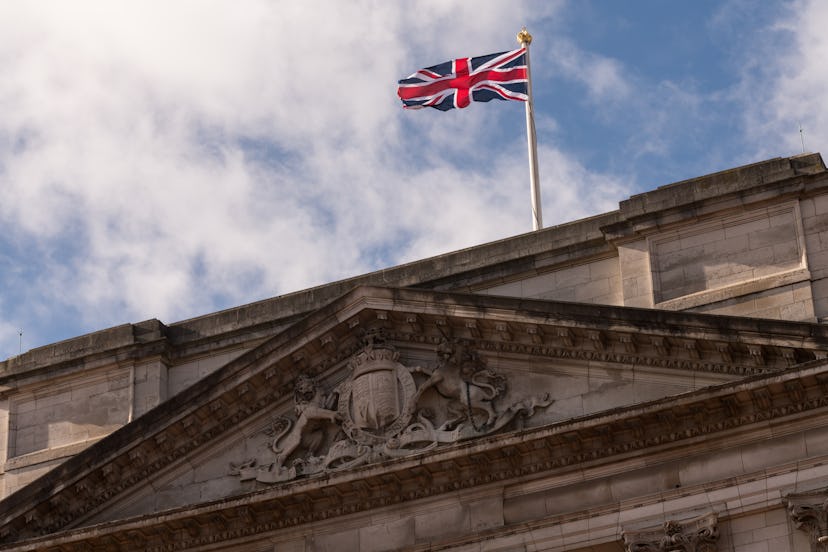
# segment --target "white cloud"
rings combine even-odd
[[[558,73],[563,77],[581,84],[586,90],[591,103],[599,105],[608,103],[616,105],[629,98],[635,89],[624,67],[618,60],[582,50],[567,38],[556,38],[550,40],[550,44],[542,51],[543,59],[548,65],[543,69],[548,73]]]
[[[16,355],[23,350],[27,343],[22,339],[27,336],[19,335],[19,328],[8,322],[2,320],[2,311],[0,311],[0,351],[8,353],[3,357]]]
[[[736,94],[743,107],[747,135],[759,158],[781,155],[793,155],[803,151],[799,130],[800,123],[805,131],[805,143],[807,151],[824,151],[828,145],[828,114],[825,109],[828,99],[828,69],[824,63],[828,53],[828,38],[824,31],[828,23],[828,4],[817,0],[801,0],[783,4],[778,19],[767,22],[763,31],[750,38],[746,48],[740,86]]]
[[[168,322],[409,260],[512,235],[529,229],[527,169],[520,106],[473,109],[457,114],[403,113],[394,96],[395,81],[421,64],[436,63],[451,55],[478,54],[509,47],[530,11],[524,4],[423,2],[415,6],[370,2],[247,2],[243,10],[218,2],[173,3],[43,2],[0,5],[0,56],[5,72],[0,85],[0,188],[0,222],[11,231],[0,239],[0,254],[25,243],[26,253],[11,254],[20,271],[6,274],[4,288],[28,302],[6,303],[0,318],[0,334],[19,322],[34,328],[29,345],[42,344],[46,326],[78,318],[61,338],[118,323],[156,317]],[[555,149],[541,150],[547,222],[613,208],[622,186],[608,177],[596,176]],[[487,131],[515,113],[515,146],[492,148],[502,138]],[[534,17],[548,17],[560,4],[534,5]],[[586,195],[561,192],[583,182],[592,190]],[[612,63],[604,70],[606,87],[614,87]],[[412,139],[427,143],[429,148],[411,148]],[[589,186],[599,180],[610,187]]]
[[[590,170],[579,162],[573,160],[564,153],[550,148],[542,148],[539,153],[542,163],[540,168],[544,177],[543,190],[544,221],[548,225],[571,221],[593,215],[618,209],[618,200],[628,197],[633,184],[615,175],[598,173]]]

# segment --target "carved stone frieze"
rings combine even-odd
[[[305,373],[297,378],[294,392],[295,418],[277,417],[263,431],[268,437],[266,454],[230,466],[230,473],[242,479],[270,483],[290,480],[300,476],[336,471],[430,450],[442,443],[451,443],[500,431],[516,418],[532,416],[537,408],[547,407],[553,402],[547,394],[513,400],[502,408],[494,399],[503,400],[507,387],[507,377],[487,367],[477,353],[463,339],[445,340],[435,349],[437,360],[433,367],[407,367],[399,362],[399,352],[377,332],[368,334],[364,347],[348,361],[349,377],[329,392]],[[424,394],[433,389],[431,398],[439,397],[439,413],[423,401]]]
[[[811,544],[812,552],[824,551],[828,550],[828,489],[804,493],[790,494],[785,497],[784,501],[790,518],[796,528],[808,534]]]
[[[624,531],[622,536],[626,552],[714,552],[718,550],[718,544],[719,534],[716,513],[713,512],[687,521],[667,520],[661,528],[638,531]]]
[[[473,332],[470,342],[479,350],[541,356],[549,358],[607,362],[621,364],[637,364],[654,367],[685,370],[692,370],[746,376],[770,373],[774,370],[766,366],[757,366],[752,363],[733,363],[731,359],[724,359],[724,363],[711,359],[674,357],[654,354],[648,356],[637,343],[634,350],[630,350],[629,339],[618,341],[620,345],[617,349],[611,348],[608,343],[603,349],[589,349],[580,347],[570,338],[562,339],[560,345],[538,343],[535,339],[528,342],[508,342],[476,338]],[[417,343],[434,341],[433,339],[410,333],[389,331],[387,335],[397,341],[404,341]],[[571,336],[572,332],[567,329],[565,336]]]

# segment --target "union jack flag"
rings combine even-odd
[[[528,73],[525,48],[471,58],[460,58],[420,70],[408,77],[399,81],[398,94],[406,109],[417,109],[425,107],[432,107],[444,111],[455,108],[466,108],[472,101],[485,102],[493,99],[527,101],[528,97]]]

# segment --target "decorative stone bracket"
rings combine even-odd
[[[828,488],[826,490],[792,494],[787,495],[784,500],[790,518],[796,528],[808,534],[811,544],[811,552],[821,552],[828,551]]]
[[[660,529],[650,529],[639,531],[624,531],[622,535],[626,552],[714,552],[718,550],[718,543],[719,535],[717,517],[715,512],[686,521],[667,520]]]

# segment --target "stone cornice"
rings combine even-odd
[[[786,197],[791,198],[825,192],[828,182],[824,177],[826,169],[820,154],[805,154],[789,158],[777,158],[716,173],[660,187],[655,190],[633,196],[621,202],[619,221],[602,227],[608,241],[616,243],[638,238],[642,235],[662,230],[666,227],[714,214],[725,209],[739,209]]]
[[[818,325],[803,323],[714,316],[680,312],[670,313],[645,309],[461,295],[470,301],[466,308],[459,303],[452,316],[404,313],[394,301],[381,305],[391,313],[400,334],[411,334],[424,325],[450,331],[458,337],[468,338],[491,337],[490,341],[502,340],[504,333],[497,330],[496,323],[485,321],[486,311],[521,308],[525,311],[509,315],[521,318],[501,347],[525,353],[552,357],[600,360],[604,357],[610,362],[633,362],[639,359],[654,366],[700,370],[741,375],[781,368],[812,359],[828,347],[828,329]],[[100,342],[102,350],[64,359],[39,368],[18,370],[0,377],[0,385],[6,393],[13,392],[17,386],[55,375],[158,355],[171,361],[183,354],[166,336],[168,329],[163,329],[136,338],[90,338],[90,342]],[[583,331],[578,328],[599,328],[608,346],[590,338],[590,330]],[[423,295],[441,297],[443,293],[410,290],[421,303]],[[118,327],[131,335],[139,332],[138,327],[154,321],[138,325]],[[262,341],[268,333],[264,327],[260,333],[243,337]],[[695,345],[705,341],[718,349],[704,351]],[[198,353],[198,340],[192,342],[187,354]],[[674,338],[674,326],[678,326],[685,338]],[[238,346],[239,340],[229,336],[227,346]],[[647,346],[655,347],[655,353],[648,356],[644,351]],[[760,349],[746,350],[747,344],[754,344]],[[673,348],[668,352],[662,348],[662,344]],[[479,318],[474,327],[468,323]],[[689,352],[683,359],[682,348]],[[695,349],[706,354],[696,356]],[[377,324],[368,319],[362,323]],[[361,288],[368,291],[382,288]],[[657,344],[657,336],[664,336]],[[420,304],[411,304],[416,310]]]
[[[321,490],[301,490],[304,482],[253,495],[284,515],[271,522],[284,527],[401,500],[409,500],[533,474],[692,439],[828,405],[822,362],[788,372],[784,367],[815,357],[825,339],[825,329],[819,326],[604,307],[513,300],[409,290],[362,288],[340,299],[202,380],[172,402],[161,405],[0,503],[0,541],[8,542],[62,531],[91,516],[111,500],[234,429],[246,419],[291,396],[293,379],[301,370],[319,376],[340,364],[359,348],[359,330],[382,326],[395,342],[432,345],[447,333],[466,339],[480,351],[550,358],[565,358],[727,373],[736,376],[754,375],[744,382],[524,432],[515,437],[482,438],[433,452],[410,466],[406,461],[386,463],[332,478],[329,485],[337,498],[316,496]],[[293,515],[298,502],[331,505]],[[367,487],[354,491],[353,477],[362,477]],[[763,338],[762,328],[783,337]],[[409,481],[413,473],[430,481]],[[234,501],[217,503],[223,512]],[[359,495],[353,504],[341,496]],[[163,530],[178,531],[174,522]]]
[[[157,347],[159,342],[164,342],[164,326],[157,320],[152,319],[136,324],[125,324],[34,349],[4,361],[0,362],[0,384],[6,385],[10,382],[21,377],[35,377],[43,371],[66,371],[81,366],[93,364],[99,359],[128,355],[145,347]]]
[[[106,367],[127,364],[134,361],[156,357],[167,360],[170,350],[168,342],[164,339],[159,339],[148,343],[135,343],[114,347],[106,350],[61,361],[45,366],[10,374],[0,377],[0,399],[8,396],[27,386],[42,384],[56,378],[66,377],[81,372],[86,372]]]

